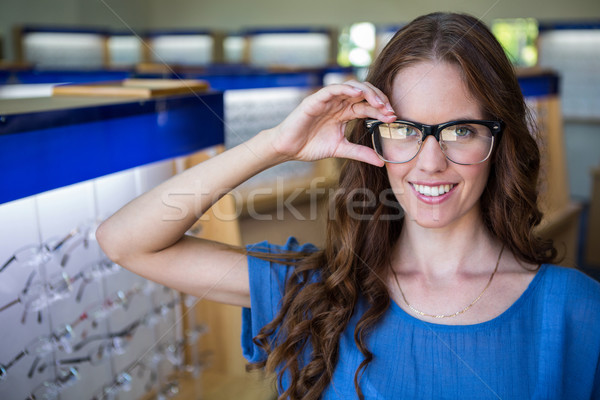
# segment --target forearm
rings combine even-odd
[[[129,203],[104,222],[97,231],[97,237],[104,251],[113,259],[123,261],[129,257],[161,251],[176,243],[205,212],[222,196],[246,180],[263,170],[286,160],[284,156],[278,155],[270,144],[271,131],[264,131],[248,141],[189,169],[159,185]]]

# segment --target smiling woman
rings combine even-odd
[[[420,17],[397,32],[372,65],[366,81],[327,86],[307,98],[281,124],[177,176],[130,203],[101,225],[96,235],[106,254],[132,271],[197,296],[243,306],[242,348],[252,367],[277,372],[279,399],[313,399],[364,398],[377,399],[502,398],[587,399],[600,397],[600,339],[600,285],[579,272],[549,264],[557,254],[552,243],[533,234],[543,215],[537,207],[540,154],[515,74],[500,45],[484,24],[469,15],[437,13]],[[283,247],[264,242],[241,249],[185,236],[191,226],[224,192],[266,168],[288,160],[309,161],[329,157],[346,158],[328,221],[327,240],[323,250],[290,238]],[[176,221],[164,219],[170,210],[160,200],[185,188],[187,194],[199,187],[197,194],[181,200],[191,212]]]

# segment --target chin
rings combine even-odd
[[[420,217],[415,219],[410,217],[405,218],[423,228],[433,229],[447,227],[451,222],[445,219],[435,218],[431,217],[427,218]]]
[[[406,204],[407,207],[403,207],[405,212],[405,220],[408,222],[414,223],[424,228],[440,228],[445,226],[452,222],[456,215],[451,215],[455,212],[448,212],[454,210],[448,208],[446,204],[442,205],[427,205],[419,203],[416,199],[410,199],[412,200],[410,204]]]

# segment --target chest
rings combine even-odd
[[[374,357],[361,378],[360,386],[366,399],[493,399],[526,398],[530,399],[589,398],[593,384],[594,367],[591,363],[582,377],[580,367],[570,368],[571,360],[562,359],[560,354],[571,353],[572,349],[560,348],[568,345],[561,341],[559,331],[551,334],[536,321],[526,319],[494,329],[488,329],[467,331],[461,328],[447,327],[440,330],[430,329],[430,325],[413,324],[388,315],[384,320],[385,329],[378,329],[369,337],[368,346]],[[356,394],[353,383],[356,370],[364,358],[354,343],[353,328],[346,331],[340,343],[340,359],[331,384],[325,393],[323,399],[355,398]],[[575,378],[588,382],[583,387],[571,385]]]
[[[406,313],[429,322],[452,325],[472,325],[492,320],[502,314],[518,301],[528,287],[535,276],[533,272],[529,273],[522,269],[517,273],[497,273],[493,281],[488,278],[458,287],[450,285],[441,289],[424,288],[416,284],[408,285],[407,294],[399,290],[399,285],[393,277],[389,279],[388,286],[395,305],[403,309]],[[429,315],[443,315],[450,316],[456,313],[459,315],[439,319],[433,318]],[[425,312],[428,316],[422,317],[418,315]]]

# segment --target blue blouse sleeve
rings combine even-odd
[[[254,344],[252,340],[259,332],[261,328],[274,319],[280,309],[285,287],[285,281],[294,267],[260,259],[252,256],[248,256],[248,267],[250,290],[251,307],[242,309],[242,320],[241,343],[244,357],[251,363],[266,360],[266,353]],[[283,246],[274,245],[267,242],[262,242],[247,246],[248,251],[256,252],[275,253],[315,251],[315,247],[311,244],[300,245],[295,238],[290,237]]]

